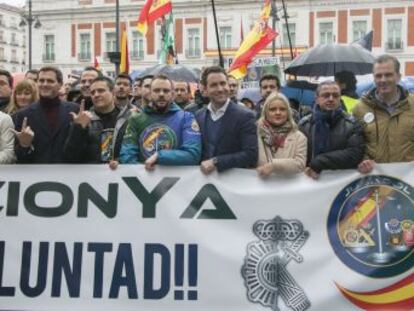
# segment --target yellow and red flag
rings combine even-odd
[[[95,55],[94,60],[94,68],[95,68],[100,71],[101,71],[101,67],[99,62],[98,61],[97,57]]]
[[[370,310],[374,311],[385,310],[413,310],[414,306],[414,272],[412,274],[397,282],[384,288],[368,292],[362,292],[352,291],[335,283],[338,288],[345,297],[355,305],[364,310]]]
[[[127,32],[125,29],[122,34],[121,47],[121,52],[120,69],[120,73],[129,73],[129,56],[128,45]]]
[[[254,56],[260,52],[264,48],[278,35],[275,31],[268,26],[268,22],[271,10],[271,4],[270,0],[264,0],[264,6],[261,12],[260,17],[253,28],[246,37],[240,47],[235,56],[233,63],[229,70],[229,74],[233,76],[237,79],[243,78],[247,72],[247,67],[251,62]]]
[[[137,26],[139,32],[140,32],[144,35],[146,35],[149,25],[159,18],[160,18],[172,11],[172,5],[171,0],[148,0],[145,4],[140,13]]]

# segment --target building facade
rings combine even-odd
[[[289,64],[292,54],[296,55],[320,43],[350,43],[358,39],[370,31],[374,31],[373,54],[390,53],[399,58],[402,64],[402,74],[407,75],[414,75],[414,2],[410,0],[389,1],[357,0],[285,0],[287,8],[287,25],[281,1],[276,0],[275,27],[279,34],[273,50],[271,45],[260,53],[261,56],[270,56],[274,53],[279,59],[282,68]],[[95,56],[106,74],[114,74],[114,65],[109,62],[108,52],[116,51],[115,0],[33,0],[33,12],[42,20],[42,27],[33,31],[33,67],[40,67],[45,64],[50,64],[60,67],[67,73],[93,64]],[[173,8],[175,32],[175,48],[179,63],[199,68],[219,62],[215,29],[210,0],[173,0]],[[220,44],[227,66],[230,64],[241,42],[242,33],[246,35],[259,16],[262,0],[218,0],[216,6]],[[144,4],[145,0],[120,0],[120,27],[127,30],[128,34],[131,69],[142,69],[156,64],[162,47],[160,24],[151,25],[145,38],[135,29],[140,10]],[[288,27],[293,50],[289,49]]]
[[[5,69],[13,73],[18,72],[24,72],[26,69],[26,36],[25,29],[19,26],[23,10],[19,8],[1,3],[0,4],[0,69]]]

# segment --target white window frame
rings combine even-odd
[[[94,45],[93,35],[92,32],[87,31],[83,31],[78,33],[78,51],[79,51],[78,55],[78,59],[81,61],[87,61],[91,62],[93,57]],[[90,43],[89,58],[85,57],[83,57],[84,55],[82,52],[81,36],[83,35],[89,35],[90,41]]]
[[[315,27],[316,35],[316,42],[317,44],[321,44],[320,35],[320,24],[323,23],[332,23],[333,43],[336,43],[337,41],[337,22],[336,18],[317,18],[315,19],[316,23]]]
[[[388,14],[390,15],[385,15],[385,19],[384,19],[382,32],[383,36],[382,35],[383,41],[383,46],[385,51],[394,52],[400,52],[405,50],[407,42],[406,43],[407,33],[407,27],[405,26],[407,23],[406,16],[402,14]],[[401,20],[401,40],[402,44],[401,49],[389,49],[388,46],[388,24],[390,20]]]
[[[145,36],[141,35],[142,43],[142,48],[143,53],[142,58],[139,54],[139,49],[137,51],[138,53],[138,55],[133,54],[136,50],[134,50],[134,34],[136,33],[140,34],[138,30],[132,30],[129,35],[129,39],[130,37],[131,39],[130,51],[131,59],[137,60],[141,60],[145,59],[145,55],[148,53],[146,52],[147,48],[146,40]],[[139,47],[139,45],[137,46]]]
[[[201,24],[191,24],[186,26],[184,30],[185,36],[185,40],[184,45],[186,58],[201,58],[202,54],[203,44],[203,36]],[[199,51],[199,55],[196,54],[198,53],[194,53],[194,55],[190,55],[189,50],[190,52],[189,39],[189,31],[193,29],[197,29],[198,30],[199,44],[198,48]],[[197,49],[194,49],[194,51],[197,51]]]
[[[221,24],[223,25],[219,25],[219,31],[220,45],[221,49],[230,49],[234,48],[234,33],[232,25],[228,24]],[[227,47],[229,46],[223,44],[223,40],[221,40],[221,33],[220,29],[223,28],[230,28],[230,36],[231,34],[230,43],[230,47]]]

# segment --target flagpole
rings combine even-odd
[[[218,49],[219,57],[219,61],[220,67],[224,68],[224,61],[220,45],[219,35],[217,19],[214,0],[211,0],[212,4],[213,15],[214,19],[215,28],[217,45]]]
[[[292,61],[294,59],[294,55],[293,50],[291,38],[288,21],[288,16],[285,2],[286,1],[282,0],[282,4],[284,12],[284,16],[286,27],[288,39],[290,51]]]
[[[115,24],[116,30],[116,52],[119,53],[120,53],[120,36],[119,13],[119,0],[116,0],[116,26]],[[119,73],[119,65],[120,63],[115,62],[115,75],[117,76]]]

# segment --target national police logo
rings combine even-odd
[[[370,277],[379,278],[390,277],[402,274],[414,266],[414,189],[408,184],[398,179],[391,177],[378,175],[376,176],[367,176],[354,181],[344,188],[336,197],[331,207],[328,218],[328,233],[330,242],[336,254],[345,265],[357,272]]]
[[[278,216],[271,220],[261,220],[256,222],[253,226],[253,232],[261,240],[250,243],[247,248],[247,252],[241,272],[247,288],[247,296],[250,302],[259,303],[266,307],[270,307],[274,311],[279,310],[278,305],[278,297],[281,297],[285,305],[295,311],[302,311],[308,309],[311,305],[303,290],[288,271],[287,266],[292,259],[298,263],[303,262],[303,257],[298,251],[305,243],[309,236],[309,233],[303,229],[302,223],[297,220],[285,220]]]
[[[160,123],[156,123],[149,126],[144,129],[141,134],[139,138],[139,144],[141,152],[145,159],[149,158],[151,155],[160,150],[177,149],[177,138],[175,132],[168,126],[164,124]]]

